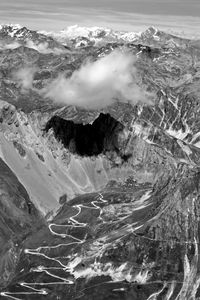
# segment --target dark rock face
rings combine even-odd
[[[0,274],[1,299],[67,299],[172,300],[197,300],[200,296],[199,244],[200,188],[200,129],[199,116],[200,50],[198,42],[182,39],[151,28],[132,41],[126,42],[121,38],[109,43],[107,33],[98,33],[97,37],[103,39],[99,45],[92,41],[80,37],[71,41],[66,53],[40,53],[36,50],[22,46],[15,49],[5,49],[0,51],[1,64],[0,73],[0,172]],[[116,103],[101,110],[92,111],[69,106],[63,107],[43,98],[42,89],[63,71],[70,75],[89,57],[95,60],[116,48],[128,50],[137,56],[138,85],[155,93],[155,104],[150,106],[138,104],[133,107],[128,103]],[[24,92],[13,78],[12,72],[25,65],[36,68],[32,87]],[[18,39],[23,44],[23,35],[35,41],[45,41],[45,35],[17,28],[13,40]],[[0,33],[3,39],[8,39],[13,28],[3,28]],[[55,45],[52,37],[46,37],[47,42]],[[87,45],[80,45],[84,39]]]
[[[70,152],[75,153],[81,156],[96,156],[107,151],[112,151],[119,152],[120,145],[118,145],[118,136],[123,130],[124,126],[117,121],[108,114],[103,114],[101,113],[97,119],[95,119],[93,123],[84,125],[82,124],[76,124],[72,121],[68,121],[56,116],[48,121],[45,130],[47,131],[52,127],[56,137],[62,142],[65,147],[69,149]]]

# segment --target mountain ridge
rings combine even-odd
[[[37,30],[30,30],[18,24],[15,25],[11,24],[2,24],[0,27],[0,35],[6,35],[10,38],[19,41],[30,40],[34,42],[41,43],[47,42],[50,47],[57,42],[61,44],[74,44],[78,47],[83,46],[87,46],[90,42],[94,45],[102,43],[115,42],[133,42],[145,44],[158,42],[163,43],[167,41],[173,41],[174,43],[178,42],[183,41],[183,43],[189,40],[182,37],[178,37],[169,33],[163,32],[152,26],[148,28],[142,32],[116,31],[108,28],[98,27],[83,27],[76,25],[69,26],[67,29],[62,30],[59,32],[52,32]]]
[[[65,46],[47,35],[14,26],[0,30],[0,38],[3,45],[0,51],[0,203],[1,210],[0,235],[0,247],[2,251],[0,262],[1,279],[0,284],[2,299],[62,299],[100,300],[113,299],[121,300],[134,299],[198,300],[200,293],[199,243],[200,209],[200,102],[200,47],[198,43],[170,35],[151,28],[137,36],[133,34],[130,41],[115,37],[113,33],[95,29],[92,37],[85,31],[85,36],[71,36]],[[101,109],[72,105],[68,105],[67,101],[58,103],[55,96],[49,99],[43,91],[61,78],[66,86],[89,60],[93,66],[114,51],[134,58],[130,65],[133,82],[137,92],[139,87],[154,96],[151,103],[142,101],[130,102],[121,101],[120,96]],[[100,75],[97,71],[90,76],[92,80]],[[35,44],[27,45],[27,37]],[[86,71],[84,81],[90,75]],[[18,41],[17,47],[10,46]]]

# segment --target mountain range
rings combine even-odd
[[[33,299],[130,300],[191,300],[200,298],[199,241],[200,192],[200,120],[200,42],[182,38],[158,30],[152,27],[141,33],[116,32],[109,29],[72,26],[58,33],[31,30],[17,25],[1,25],[0,30],[0,213],[0,299]],[[95,109],[56,100],[46,91],[59,82],[57,93],[61,93],[63,87],[77,79],[81,89],[80,72],[87,66],[94,66],[115,51],[134,57],[134,65],[131,65],[135,92],[143,91],[152,98],[151,102],[140,100],[142,92],[135,103],[122,100],[120,94],[109,104]],[[91,89],[86,95],[96,98],[91,85]],[[103,73],[98,72],[97,79]]]

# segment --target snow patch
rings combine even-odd
[[[192,152],[190,148],[188,148],[190,147],[186,145],[180,140],[177,141],[177,142],[184,152],[189,156],[191,153],[192,155]]]
[[[110,39],[111,40],[121,40],[125,42],[132,42],[138,38],[141,34],[141,33],[119,31],[117,31],[112,30],[112,29],[94,26],[95,27],[83,27],[76,25],[72,25],[74,26],[70,26],[63,30],[59,32],[54,32],[40,31],[39,33],[45,34],[46,35],[51,36],[56,39],[60,42],[64,43],[68,40],[72,40],[77,38],[84,37],[96,43],[106,38]]]
[[[190,132],[190,130],[186,130],[184,133],[181,129],[177,131],[176,131],[172,129],[168,129],[166,132],[171,136],[175,138],[180,140],[184,140],[186,137]]]

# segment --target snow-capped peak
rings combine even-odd
[[[59,32],[52,32],[40,31],[40,33],[44,34],[49,35],[55,38],[61,42],[63,42],[67,39],[71,40],[74,39],[82,37],[84,38],[91,39],[100,39],[109,35],[113,35],[111,34],[115,32],[110,29],[101,27],[93,26],[95,27],[84,27],[76,25],[72,25],[74,26],[70,26],[65,29],[64,29]]]
[[[161,33],[158,29],[153,26],[150,27],[141,34],[142,37],[145,38],[152,38],[156,40],[159,40],[159,37]]]
[[[75,26],[70,26],[66,29],[63,30],[59,33],[66,35],[70,38],[83,37],[87,37],[87,38],[91,37],[95,37],[97,38],[101,36],[106,36],[104,35],[109,34],[111,33],[111,29],[104,28],[95,26],[93,27],[81,27],[77,25],[73,25]]]
[[[13,24],[9,23],[7,24],[0,24],[0,29],[5,28],[11,28],[13,30],[18,30],[22,28],[23,27],[19,24]]]
[[[22,28],[22,26],[18,24],[1,24],[0,26],[0,30],[2,30],[6,31],[9,36],[12,37],[14,36],[16,32]]]
[[[156,27],[152,26],[151,26],[148,28],[147,29],[145,32],[146,34],[155,35],[158,33],[158,29]]]
[[[129,42],[135,40],[135,39],[139,34],[133,32],[115,31],[111,29],[107,28],[99,27],[95,26],[91,27],[84,27],[76,25],[75,25],[67,27],[59,32],[50,32],[40,31],[40,33],[45,34],[51,36],[60,42],[64,43],[67,40],[71,40],[79,38],[86,38],[91,41],[95,43],[96,43],[104,39],[106,39],[109,41],[115,41],[120,40]]]

